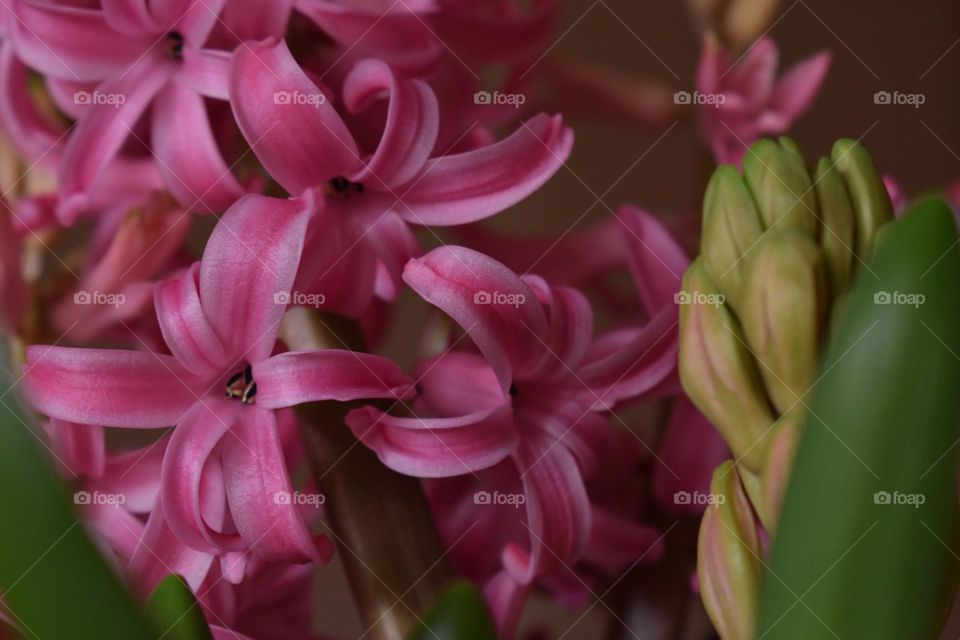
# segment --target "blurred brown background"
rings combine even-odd
[[[791,132],[810,158],[828,153],[833,141],[840,137],[862,138],[883,173],[896,177],[908,192],[944,185],[960,175],[960,4],[954,0],[875,1],[784,0],[770,32],[781,47],[781,66],[789,65],[823,48],[833,52],[833,63],[820,98]],[[494,221],[494,226],[522,233],[558,234],[606,216],[621,203],[633,203],[663,214],[687,208],[698,209],[707,170],[693,122],[682,122],[670,131],[618,128],[607,123],[574,120],[576,142],[569,165],[535,195]],[[590,62],[633,77],[659,80],[674,90],[692,90],[701,46],[683,0],[580,0],[565,3],[554,53]],[[318,626],[333,637],[358,638],[363,632],[345,588],[345,579],[338,566],[319,569]],[[611,618],[600,605],[571,628],[582,612],[567,612],[545,602],[537,602],[525,618],[526,630],[548,630],[547,637],[574,640],[606,637]],[[875,91],[923,93],[927,101],[920,107],[873,104]],[[639,627],[635,637],[614,622],[620,637],[657,638]],[[402,353],[407,345],[396,343],[393,350]]]

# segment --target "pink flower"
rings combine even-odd
[[[152,105],[149,138],[167,187],[182,204],[207,211],[224,209],[245,191],[229,171],[214,138],[203,98],[227,99],[228,53],[202,48],[226,0],[199,2],[195,0],[119,0],[95,9],[27,0],[19,0],[14,4],[15,19],[10,21],[15,53],[30,67],[48,76],[51,92],[60,107],[79,120],[60,160],[61,218],[69,224],[89,205],[89,191],[129,138],[147,140],[146,131],[135,133],[138,120]]]
[[[830,53],[822,52],[801,61],[777,78],[778,50],[772,38],[765,37],[758,40],[737,62],[732,62],[729,54],[712,40],[706,42],[698,70],[697,89],[706,102],[699,107],[700,122],[703,134],[718,163],[739,164],[748,147],[762,136],[784,134],[799,116],[808,109],[820,89],[830,64]]]
[[[526,524],[503,550],[503,562],[512,579],[521,586],[581,557],[588,545],[592,528],[591,504],[584,481],[601,466],[602,453],[613,436],[603,412],[621,399],[653,392],[676,365],[675,327],[658,320],[638,330],[593,338],[593,315],[585,296],[567,287],[551,288],[538,276],[520,277],[487,256],[462,247],[442,247],[407,264],[403,278],[422,297],[448,314],[465,330],[479,350],[452,350],[422,363],[417,372],[420,392],[413,417],[396,417],[368,407],[349,413],[346,423],[392,469],[421,478],[461,476],[492,468],[505,459],[525,502]]]
[[[319,185],[328,193],[323,211],[311,227],[298,287],[324,293],[328,307],[354,316],[364,311],[374,293],[390,301],[396,293],[403,264],[419,250],[407,224],[444,226],[462,224],[490,216],[523,199],[550,178],[568,157],[573,137],[560,118],[540,115],[525,123],[506,140],[474,150],[450,155],[435,153],[439,122],[437,99],[428,84],[396,75],[384,62],[368,59],[357,64],[343,82],[342,95],[347,112],[359,116],[386,98],[386,115],[372,129],[383,131],[373,151],[364,151],[331,103],[330,93],[317,85],[296,63],[284,42],[267,41],[236,50],[231,81],[231,100],[239,127],[269,174],[293,197]]]
[[[277,492],[292,491],[277,434],[275,410],[309,401],[405,397],[411,390],[409,381],[391,361],[373,355],[334,350],[273,353],[278,329],[301,254],[307,222],[316,205],[310,192],[294,200],[275,200],[253,195],[244,197],[225,214],[208,241],[203,257],[180,277],[157,285],[154,300],[163,337],[172,355],[162,353],[36,346],[28,347],[24,387],[25,396],[35,409],[53,418],[86,424],[153,429],[175,424],[163,463],[161,496],[166,524],[182,541],[194,549],[209,552],[249,550],[265,559],[317,560],[317,551],[295,508],[274,499]],[[217,490],[225,491],[229,508],[219,527],[202,515],[204,498]]]

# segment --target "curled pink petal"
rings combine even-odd
[[[251,407],[239,412],[230,434],[223,441],[223,464],[228,502],[238,531],[255,555],[266,560],[280,560],[288,562],[319,562],[320,556],[299,512],[299,507],[290,497],[293,492],[277,433],[274,412]]]
[[[782,77],[777,81],[771,100],[771,108],[775,111],[782,113],[783,117],[791,121],[799,116],[809,108],[819,92],[829,70],[832,58],[830,52],[821,52],[799,62],[786,71]]]
[[[27,359],[22,387],[27,402],[36,410],[53,418],[79,423],[121,427],[146,428],[166,427],[176,423],[196,399],[192,387],[201,386],[172,356],[130,351],[68,348],[52,346],[36,345],[27,348]]]
[[[627,247],[627,259],[646,312],[651,316],[661,308],[674,304],[674,295],[680,290],[682,277],[689,263],[689,259],[683,249],[663,224],[650,214],[636,207],[624,206],[618,210],[617,217],[622,225],[623,237]]]
[[[404,271],[404,280],[426,301],[440,308],[464,328],[484,354],[505,390],[509,387],[513,377],[536,365],[544,358],[545,346],[533,336],[545,335],[548,322],[533,290],[505,266],[482,254],[462,247],[445,246],[434,250],[423,257],[409,262]]]
[[[116,30],[130,35],[148,37],[159,30],[149,10],[146,0],[102,0],[101,5],[105,21]]]
[[[413,392],[412,380],[403,374],[398,366],[391,360],[371,354],[335,349],[289,352],[274,356],[253,366],[253,375],[257,383],[257,406],[275,409],[320,400],[336,400],[343,401],[367,398],[408,398]]]
[[[183,59],[177,77],[177,81],[186,87],[203,96],[224,100],[229,100],[229,85],[228,81],[232,60],[230,54],[224,51],[208,49],[197,49],[185,47],[183,51]]]
[[[106,460],[106,452],[103,428],[96,425],[80,424],[51,418],[49,431],[53,450],[59,460],[65,464],[70,472],[76,476],[98,477],[103,474]]]
[[[315,208],[312,195],[297,200],[281,200],[252,194],[243,197],[224,214],[208,241],[200,266],[199,289],[203,308],[230,358],[243,358],[252,363],[267,358],[273,347],[285,307],[282,296],[289,296],[301,255],[308,218]]]
[[[348,413],[346,422],[358,439],[375,452],[385,465],[399,472],[421,478],[457,476],[490,467],[507,457],[517,446],[519,439],[512,419],[510,405],[506,403],[487,410],[453,418],[403,418],[390,415],[368,406]]]
[[[230,82],[231,103],[238,125],[254,152],[268,171],[290,195],[298,195],[307,189],[324,183],[332,178],[349,174],[356,170],[360,163],[355,142],[341,119],[322,91],[308,77],[293,58],[284,41],[266,41],[241,45],[235,52]]]
[[[156,285],[154,292],[154,303],[163,337],[169,349],[184,367],[196,373],[220,373],[230,363],[221,343],[203,310],[197,286],[199,274],[199,264],[195,264],[186,272],[177,278]]]
[[[573,143],[573,131],[564,125],[561,117],[540,114],[520,126],[512,135],[501,141],[477,150],[430,159],[422,172],[402,195],[401,215],[410,222],[423,225],[457,225],[475,221],[497,213],[518,202],[543,185],[568,159]]]

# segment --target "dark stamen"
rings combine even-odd
[[[326,192],[329,197],[339,197],[344,198],[348,197],[352,194],[358,194],[363,192],[364,188],[361,183],[353,182],[342,176],[338,176],[329,180],[326,188]]]
[[[510,396],[514,397],[518,395],[518,390],[515,384],[511,384],[509,391]]]
[[[184,46],[184,37],[178,32],[169,32],[167,37],[168,45],[168,55],[175,60],[181,60]]]

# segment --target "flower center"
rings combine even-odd
[[[167,34],[167,56],[175,60],[182,60],[184,44],[184,37],[178,32],[174,31]]]
[[[229,398],[239,399],[243,404],[254,404],[256,399],[257,390],[257,386],[252,376],[252,367],[248,364],[242,371],[238,371],[229,378],[226,384],[226,397]]]
[[[362,184],[357,182],[352,182],[342,176],[338,176],[331,179],[325,187],[325,192],[328,197],[345,199],[355,194],[359,194],[363,192],[364,188]]]

